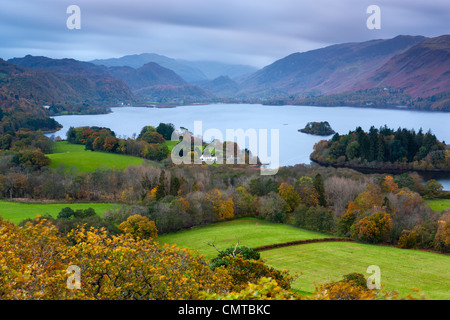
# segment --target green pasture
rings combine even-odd
[[[207,244],[212,242],[219,250],[234,246],[239,241],[239,246],[246,246],[252,248],[276,243],[310,239],[326,238],[331,236],[328,235],[303,229],[288,225],[272,223],[267,221],[253,218],[244,218],[216,223],[205,226],[201,226],[171,234],[158,236],[158,242],[162,244],[176,244],[180,247],[198,251],[208,259],[215,257],[218,254],[215,248]]]
[[[279,269],[289,270],[291,274],[300,275],[293,284],[293,289],[305,294],[312,293],[315,285],[341,280],[344,274],[356,272],[364,274],[366,278],[370,276],[366,271],[369,266],[376,265],[381,269],[381,283],[388,289],[397,291],[403,296],[410,294],[415,294],[411,289],[416,288],[420,289],[427,299],[450,299],[450,259],[448,255],[408,249],[401,249],[387,246],[363,244],[352,242],[326,242],[306,244],[261,251],[261,255],[267,264]],[[300,240],[326,238],[331,236],[286,225],[273,223],[252,218],[243,218],[194,228],[171,234],[163,235],[158,238],[159,243],[176,244],[180,247],[198,251],[208,259],[215,257],[218,252],[207,243],[214,243],[219,250],[236,244],[239,239],[239,245],[250,247],[257,247],[265,245]]]
[[[268,264],[278,269],[286,269],[292,272],[302,273],[293,284],[294,289],[307,293],[312,293],[314,289],[314,283],[319,284],[341,280],[343,275],[355,272],[361,273],[368,277],[367,268],[372,265],[379,266],[381,275],[381,285],[385,285],[389,289],[399,292],[401,296],[414,295],[413,287],[419,289],[427,299],[450,299],[450,259],[448,255],[408,249],[401,249],[393,247],[346,242],[327,242],[325,243],[314,243],[282,248],[261,252],[261,256],[266,260]]]
[[[34,218],[38,215],[43,215],[47,213],[56,218],[58,213],[65,207],[70,207],[75,210],[82,209],[93,208],[97,214],[102,215],[107,210],[111,208],[114,204],[110,203],[25,203],[0,200],[0,215],[4,220],[8,220],[16,224],[28,218]]]
[[[450,208],[450,199],[433,199],[431,200],[427,200],[426,202],[429,207],[433,210],[439,212],[441,212],[445,210],[449,210]]]
[[[54,153],[46,155],[51,159],[52,162],[50,166],[52,168],[56,168],[62,165],[67,168],[74,167],[83,172],[95,171],[96,169],[107,168],[112,168],[123,169],[129,166],[137,166],[143,163],[145,160],[138,157],[102,152],[96,152],[85,150],[83,145],[71,144],[65,141],[55,143]],[[156,162],[149,161],[156,165]]]

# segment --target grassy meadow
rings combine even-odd
[[[441,212],[445,210],[449,210],[450,208],[450,199],[433,199],[431,200],[427,200],[426,202],[429,207],[433,210],[439,212]]]
[[[396,290],[403,296],[414,293],[411,288],[420,288],[427,299],[450,299],[450,293],[448,285],[450,281],[450,256],[442,254],[384,246],[373,245],[350,242],[324,242],[299,245],[262,251],[261,255],[267,264],[279,269],[288,269],[290,273],[299,275],[293,285],[293,289],[305,294],[313,293],[314,283],[319,284],[341,280],[343,275],[354,272],[362,273],[367,277],[371,275],[365,272],[369,266],[376,265],[380,267],[381,273],[381,284],[392,290]],[[297,240],[324,238],[331,236],[286,225],[273,223],[253,218],[243,218],[194,228],[176,233],[160,236],[157,241],[162,244],[167,243],[197,251],[209,259],[217,256],[217,251],[207,243],[213,242],[218,249],[223,249],[236,244],[238,238],[241,246],[254,247]]]
[[[261,256],[266,260],[268,264],[278,269],[286,269],[292,272],[302,273],[293,284],[293,288],[305,293],[312,293],[314,289],[314,283],[319,284],[340,280],[344,274],[355,272],[364,274],[366,278],[371,275],[365,272],[370,265],[377,265],[381,270],[381,284],[392,290],[396,290],[403,296],[414,293],[411,289],[416,288],[420,289],[427,299],[450,299],[449,285],[450,281],[450,256],[442,254],[384,246],[347,242],[327,242],[325,243],[315,243],[275,249],[261,252]]]
[[[331,237],[328,235],[287,225],[273,223],[263,220],[252,218],[241,218],[243,219],[232,220],[224,222],[220,222],[204,226],[195,227],[190,229],[170,234],[162,235],[158,237],[158,242],[162,244],[176,244],[180,247],[198,251],[208,259],[214,258],[217,254],[217,250],[207,243],[213,243],[219,250],[227,248],[231,246],[235,246],[238,241],[240,246],[246,246],[252,248],[271,244],[298,240],[302,240],[324,238]]]
[[[47,213],[56,218],[58,213],[65,207],[70,207],[75,210],[82,209],[93,208],[97,214],[101,215],[115,204],[110,203],[30,203],[12,202],[0,200],[0,216],[5,220],[18,224],[23,220],[29,218],[33,218],[37,215],[43,215]]]
[[[50,166],[52,168],[56,168],[61,165],[65,166],[67,168],[74,167],[83,172],[95,171],[96,169],[105,168],[112,168],[123,169],[129,166],[136,166],[142,164],[145,160],[138,157],[102,152],[96,152],[85,150],[84,145],[71,144],[66,141],[55,142],[54,153],[46,155],[51,159],[52,162]],[[153,164],[157,165],[157,162],[149,161]]]

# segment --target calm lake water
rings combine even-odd
[[[309,156],[313,149],[314,144],[320,140],[332,138],[314,136],[298,132],[298,129],[304,128],[307,123],[313,121],[328,121],[333,129],[340,134],[345,134],[359,126],[368,131],[372,125],[377,128],[386,125],[390,128],[402,128],[413,129],[417,132],[421,127],[426,133],[430,128],[440,141],[450,142],[450,113],[426,112],[384,109],[340,107],[282,106],[268,106],[249,104],[215,104],[207,105],[183,106],[174,108],[141,108],[127,107],[113,108],[112,113],[104,115],[82,115],[60,116],[54,117],[63,127],[60,131],[48,135],[59,136],[65,140],[68,127],[89,126],[99,126],[111,128],[118,137],[132,137],[133,133],[137,135],[144,126],[149,125],[156,126],[160,123],[173,123],[176,128],[183,127],[194,131],[194,121],[202,121],[202,132],[212,129],[218,129],[226,138],[226,129],[253,129],[257,130],[265,128],[268,132],[268,144],[271,138],[270,129],[279,129],[279,166],[285,166],[311,162]],[[435,178],[443,184],[446,190],[450,190],[450,176],[436,176]]]

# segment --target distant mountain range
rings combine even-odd
[[[0,59],[0,98],[2,110],[13,110],[12,106],[30,111],[34,106],[36,114],[60,114],[64,112],[95,112],[95,106],[129,103],[137,105],[153,103],[176,104],[203,102],[251,102],[281,104],[343,105],[384,106],[402,105],[417,109],[450,111],[450,34],[432,38],[417,36],[400,36],[390,39],[338,44],[315,50],[289,55],[259,70],[249,66],[208,61],[192,61],[175,59],[151,53],[85,62],[72,59],[53,59],[45,57],[27,56],[6,61]],[[43,111],[45,104],[51,107]]]
[[[124,56],[120,58],[100,59],[89,61],[97,65],[102,65],[108,67],[118,67],[127,66],[137,69],[148,63],[153,62],[173,71],[183,78],[187,82],[192,83],[197,81],[212,80],[221,76],[227,76],[231,78],[236,78],[257,71],[257,68],[245,65],[237,65],[211,61],[192,61],[176,59],[171,58],[153,53],[145,53],[141,54]]]

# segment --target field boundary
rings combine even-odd
[[[329,242],[355,242],[354,240],[347,238],[323,238],[321,239],[316,239],[300,240],[287,242],[261,246],[259,247],[253,248],[253,250],[258,251],[262,251],[280,248],[283,247],[292,246],[296,245],[312,243]]]

